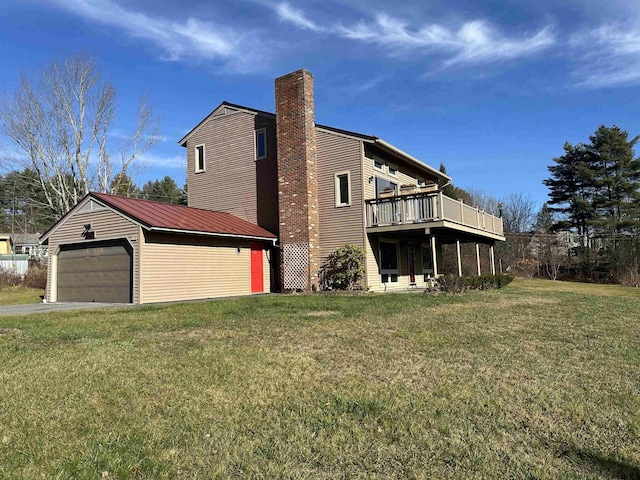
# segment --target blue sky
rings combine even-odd
[[[457,186],[482,189],[499,197],[515,192],[527,193],[540,204],[546,199],[546,189],[541,183],[554,156],[561,155],[563,142],[584,142],[600,124],[620,126],[634,136],[640,132],[640,2],[628,0],[601,2],[586,0],[491,0],[405,1],[351,0],[295,1],[239,0],[231,1],[90,0],[3,0],[0,4],[0,86],[9,91],[15,86],[20,69],[34,70],[63,52],[87,51],[99,58],[104,71],[118,89],[120,125],[124,131],[132,120],[138,97],[149,92],[162,119],[161,130],[163,141],[145,157],[146,170],[138,177],[138,183],[168,175],[184,183],[185,151],[176,142],[223,100],[270,111],[274,111],[273,78],[303,67],[315,74],[316,122],[345,129],[376,135],[436,167],[443,161]]]

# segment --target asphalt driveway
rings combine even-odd
[[[35,304],[13,305],[0,306],[0,316],[7,315],[21,315],[43,313],[59,311],[63,311],[85,309],[112,308],[115,307],[129,307],[133,306],[132,304],[112,303],[98,303],[92,302],[90,303],[41,303]]]

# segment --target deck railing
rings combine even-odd
[[[463,226],[503,236],[503,228],[502,219],[487,213],[475,207],[470,206],[437,192],[438,193],[421,193],[366,200],[367,227],[372,227],[426,223],[445,220],[459,224]]]

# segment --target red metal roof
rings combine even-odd
[[[146,200],[136,199],[101,193],[91,192],[89,195],[124,214],[151,229],[164,229],[180,231],[260,238],[275,239],[275,235],[256,225],[227,213],[207,210]]]

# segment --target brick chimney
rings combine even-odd
[[[284,290],[299,290],[306,291],[318,287],[318,275],[320,264],[318,207],[318,190],[316,170],[316,137],[314,121],[314,105],[313,76],[307,71],[302,69],[275,79],[277,138],[278,197],[281,252],[281,283]]]

